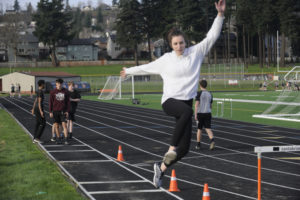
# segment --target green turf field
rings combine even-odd
[[[272,125],[276,126],[293,128],[300,129],[300,124],[296,122],[291,122],[265,119],[253,118],[252,115],[257,114],[261,114],[272,105],[267,104],[251,103],[232,102],[233,107],[232,112],[232,118],[231,115],[231,106],[229,102],[225,102],[224,107],[224,118],[229,119],[262,124]],[[221,98],[244,99],[252,100],[271,101],[276,101],[281,92],[269,91],[267,92],[259,91],[257,92],[213,92],[213,98]],[[107,100],[103,102],[107,102],[125,105],[134,106],[145,108],[157,109],[161,110],[161,94],[139,94],[134,97],[140,100],[141,105],[133,105],[130,99],[118,100]],[[213,116],[216,116],[217,112],[217,100],[215,100],[213,104]],[[98,100],[96,96],[83,96],[84,99],[94,100]],[[220,107],[218,112],[220,113]],[[291,99],[292,102],[292,96]]]
[[[0,109],[0,200],[27,200],[40,199],[38,200],[63,199],[82,200],[87,198],[82,197],[76,190],[74,186],[63,177],[57,166],[45,156],[37,146],[33,144],[29,137],[5,111]]]

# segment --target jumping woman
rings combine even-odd
[[[219,0],[219,2],[214,4],[218,13],[211,28],[207,34],[206,38],[196,45],[186,48],[186,41],[183,34],[180,30],[172,28],[168,35],[168,42],[173,51],[165,54],[153,62],[144,65],[128,68],[124,68],[120,73],[121,77],[125,77],[127,75],[159,74],[163,80],[163,93],[161,102],[163,110],[167,115],[175,117],[176,121],[175,129],[171,139],[170,147],[164,157],[162,162],[154,163],[154,172],[153,183],[156,188],[161,187],[163,174],[170,166],[178,161],[188,153],[191,141],[192,125],[192,121],[193,109],[192,111],[193,100],[197,93],[201,65],[206,55],[219,37],[221,31],[224,18],[225,7],[225,0]]]

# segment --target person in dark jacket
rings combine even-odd
[[[44,94],[43,90],[45,85],[45,81],[43,80],[39,80],[38,83],[38,89],[37,94],[32,110],[32,114],[35,115],[36,119],[36,124],[35,128],[34,135],[33,143],[42,143],[42,141],[40,139],[42,135],[46,125],[46,121],[44,113]]]

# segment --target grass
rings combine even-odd
[[[74,187],[63,177],[57,166],[53,162],[46,158],[46,157],[36,145],[32,144],[31,140],[21,127],[14,121],[8,113],[0,109],[0,189],[0,199],[11,200],[35,200],[33,199],[46,200],[64,199],[81,200],[86,199],[78,193]]]
[[[49,72],[57,71],[61,71],[70,73],[82,76],[100,76],[115,75],[119,75],[120,70],[124,67],[131,67],[128,65],[104,65],[102,66],[85,66],[63,67],[52,67],[30,68],[26,67],[16,68],[12,67],[12,72],[19,71],[19,72],[26,71],[24,72],[33,71],[51,71]],[[272,66],[273,67],[268,67],[264,66],[263,68],[260,68],[258,64],[252,64],[254,65],[249,65],[248,69],[245,68],[245,73],[253,73],[257,74],[266,73],[270,73],[272,74],[277,72],[277,68]],[[280,70],[288,70],[292,68],[291,66],[300,66],[300,63],[295,63],[297,64],[287,64],[285,68],[280,68]],[[10,68],[0,68],[0,76],[5,74],[10,73]],[[203,64],[203,68],[202,73],[205,73],[209,71],[206,68],[207,64]],[[228,73],[230,71],[229,68],[225,68],[227,69],[221,69],[222,73],[224,70]],[[234,72],[235,68],[233,67],[232,72]]]
[[[229,119],[247,122],[270,125],[275,126],[300,129],[299,123],[295,122],[291,122],[265,119],[253,118],[252,115],[257,114],[261,114],[271,106],[270,104],[247,103],[233,102],[233,115],[231,118],[231,106],[229,102],[225,102],[224,107],[224,118]],[[256,100],[271,101],[276,101],[281,92],[268,91],[270,92],[214,92],[213,95],[214,98],[221,98],[244,99]],[[139,105],[133,105],[130,99],[114,100],[109,100],[103,102],[106,102],[120,104],[130,106],[134,106],[144,108],[148,108],[153,109],[162,110],[161,105],[161,94],[142,94],[134,96],[141,101]],[[213,109],[212,113],[214,117],[217,112],[217,101],[215,100],[213,104]],[[82,98],[90,100],[101,101],[97,99],[97,96],[85,96]]]

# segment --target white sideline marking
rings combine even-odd
[[[104,162],[113,162],[110,160],[71,160],[69,161],[58,161],[61,163],[89,163]]]
[[[95,150],[49,150],[51,151],[47,151],[50,152],[90,152]]]
[[[252,103],[268,104],[284,105],[289,105],[300,106],[300,103],[285,102],[269,101],[256,100],[252,100],[236,99],[232,99],[232,102],[237,102]],[[223,98],[214,98],[214,100],[229,101],[228,99],[223,100],[225,99]]]
[[[108,184],[113,183],[111,184],[118,183],[144,183],[142,182],[148,183],[148,181],[142,180],[131,180],[127,181],[92,181],[88,182],[90,181],[82,182],[78,182],[81,184]]]
[[[88,193],[92,195],[95,194],[118,194],[133,193],[142,193],[157,192],[164,192],[163,190],[159,190],[155,189],[157,190],[133,190],[117,191],[98,191],[90,192]]]

